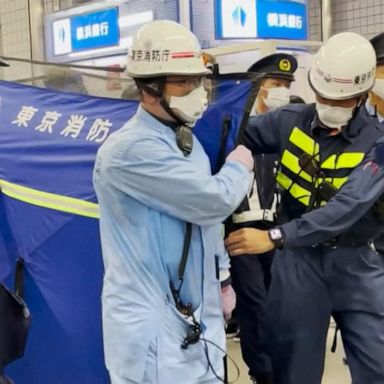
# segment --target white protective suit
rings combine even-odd
[[[123,128],[111,135],[99,150],[94,171],[94,183],[100,206],[101,217],[100,221],[102,246],[105,271],[102,299],[103,309],[103,329],[106,364],[113,384],[142,383],[156,383],[163,384],[180,383],[189,384],[218,382],[208,364],[203,340],[185,350],[180,348],[190,323],[176,310],[170,288],[171,279],[178,287],[178,272],[187,221],[192,223],[192,237],[181,296],[184,303],[191,303],[203,331],[204,338],[225,349],[224,325],[218,276],[217,258],[221,258],[219,268],[229,268],[229,263],[223,242],[222,223],[240,203],[249,188],[250,175],[246,167],[238,162],[228,160],[217,175],[211,176],[209,161],[201,145],[194,136],[192,153],[186,158],[176,144],[174,132],[140,107],[137,113]],[[217,374],[223,377],[223,353],[217,348],[207,343],[210,361]]]

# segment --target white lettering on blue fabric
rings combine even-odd
[[[91,128],[86,138],[86,140],[90,141],[101,142],[105,140],[108,135],[110,127],[112,127],[112,123],[108,119],[104,120],[100,119],[96,119]]]
[[[77,138],[81,131],[84,125],[87,118],[82,115],[71,115],[70,119],[68,120],[68,124],[60,133],[60,135],[64,135],[65,137],[69,136],[73,138]]]
[[[36,126],[35,130],[42,132],[47,132],[51,135],[53,128],[53,126],[58,120],[62,115],[62,114],[55,111],[46,111],[40,125]]]
[[[11,123],[13,124],[17,124],[18,127],[23,126],[23,127],[27,127],[29,122],[33,117],[38,110],[39,109],[32,107],[34,106],[22,106],[22,107],[18,114],[16,119]]]
[[[85,137],[85,140],[89,142],[101,143],[107,138],[113,125],[113,123],[108,119],[97,118],[89,120],[87,116],[75,114],[72,114],[68,120],[65,128],[61,130],[60,135],[66,137],[73,139],[79,139],[80,134],[84,129],[85,124],[89,121],[88,127],[92,123],[91,127]],[[54,127],[63,115],[63,114],[56,111],[45,111],[43,117],[37,125],[33,128],[41,133],[50,134],[54,133]],[[29,124],[39,110],[33,106],[22,106],[16,118],[12,123],[20,127],[28,127]]]

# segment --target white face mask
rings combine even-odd
[[[285,105],[289,104],[289,92],[290,94],[289,89],[283,86],[284,87],[278,87],[268,88],[260,87],[268,92],[268,94],[266,98],[262,97],[263,100],[265,104],[269,110],[273,110]]]
[[[382,99],[384,100],[384,79],[376,79],[374,85],[372,89],[372,92],[378,96]]]
[[[195,89],[186,95],[180,97],[174,96],[170,96],[169,101],[169,106],[187,125],[191,126],[195,125],[196,121],[201,118],[208,105],[207,92],[204,88],[204,86],[200,86]]]
[[[352,118],[356,105],[348,108],[336,106],[332,106],[316,102],[316,109],[318,116],[320,120],[326,127],[331,128],[340,128],[340,129],[344,126],[348,124],[349,120]]]

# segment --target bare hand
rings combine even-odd
[[[229,254],[232,256],[235,256],[245,254],[261,254],[269,251],[274,249],[274,245],[270,239],[267,231],[250,228],[243,228],[229,234],[229,235],[225,240],[225,245]]]

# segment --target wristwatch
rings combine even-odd
[[[284,244],[284,235],[281,229],[277,227],[275,227],[268,230],[268,234],[270,239],[274,245],[276,249],[282,249]]]

